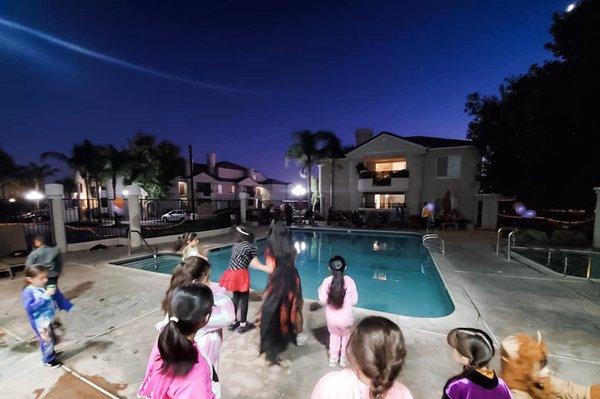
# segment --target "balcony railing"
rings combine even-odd
[[[385,172],[367,171],[362,171],[358,174],[360,179],[373,179],[373,186],[390,186],[392,183],[392,178],[409,178],[409,171],[406,169],[402,170]]]

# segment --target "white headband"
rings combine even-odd
[[[242,234],[248,236],[250,236],[250,233],[244,231],[240,226],[237,226],[235,227],[236,231],[237,231]]]
[[[169,321],[171,321],[175,323],[178,323],[179,321],[179,319],[177,317],[173,316],[169,318]]]

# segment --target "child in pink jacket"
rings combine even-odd
[[[325,305],[326,309],[326,315],[327,327],[330,334],[329,349],[330,353],[329,362],[330,367],[335,367],[339,361],[340,367],[346,367],[347,363],[346,349],[354,320],[353,315],[353,306],[357,304],[358,300],[358,294],[355,282],[352,278],[344,274],[346,267],[346,261],[340,256],[334,256],[329,262],[329,266],[332,276],[325,278],[318,290],[318,297],[321,304]]]

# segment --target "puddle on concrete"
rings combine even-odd
[[[33,392],[35,398],[54,399],[78,399],[82,398],[91,399],[106,399],[106,396],[70,374],[65,372],[56,382],[56,383],[44,393],[44,389],[38,389]],[[118,395],[118,393],[127,387],[127,383],[111,383],[102,377],[96,375],[92,376],[84,376],[84,377],[120,398],[126,397]]]
[[[35,351],[38,350],[38,345],[36,340],[32,340],[34,341],[29,341],[23,342],[13,345],[10,349],[11,351],[23,353],[30,353]]]
[[[67,298],[72,299],[76,298],[82,294],[83,293],[87,291],[92,287],[94,283],[91,281],[87,281],[85,282],[79,283],[79,284],[65,292],[64,293],[64,294]]]

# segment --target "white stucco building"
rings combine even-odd
[[[480,185],[478,179],[478,164],[481,160],[481,154],[470,141],[421,136],[403,137],[392,133],[384,132],[374,136],[371,129],[358,129],[356,133],[356,145],[354,149],[346,153],[345,157],[327,161],[318,166],[322,209],[326,212],[331,205],[335,210],[382,209],[392,209],[397,205],[404,205],[409,215],[419,215],[424,202],[432,202],[440,209],[446,190],[450,192],[452,207],[476,225],[478,217],[478,198]]]

